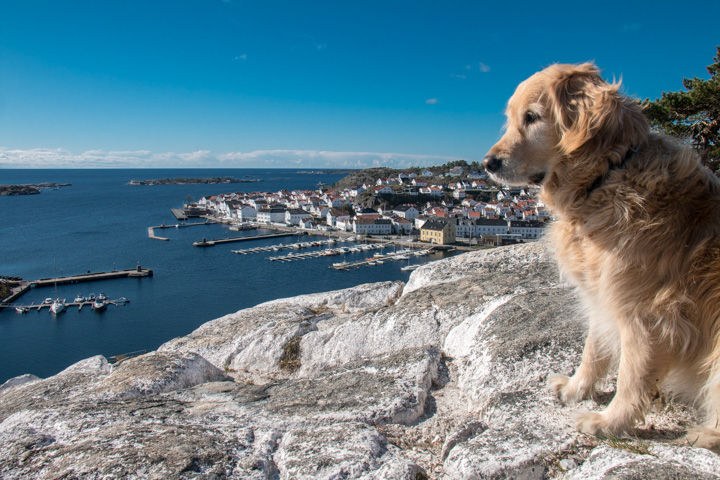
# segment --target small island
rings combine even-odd
[[[8,196],[29,195],[40,194],[43,189],[57,189],[61,187],[71,186],[73,184],[65,183],[44,182],[46,183],[11,185],[0,185],[0,196]]]
[[[231,177],[212,177],[208,178],[174,178],[156,179],[140,180],[134,179],[129,182],[128,185],[178,185],[201,184],[221,184],[244,183],[254,183],[264,181],[261,179],[238,179]]]

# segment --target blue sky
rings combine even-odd
[[[353,168],[383,165],[396,167],[439,164],[453,159],[480,160],[501,134],[504,105],[519,81],[549,64],[595,61],[609,80],[622,77],[626,93],[640,97],[658,98],[662,91],[680,90],[683,76],[709,77],[704,67],[712,62],[719,34],[720,2],[705,2],[700,15],[679,2],[492,2],[466,1],[158,0],[86,1],[0,0],[0,168],[193,167],[276,167]]]

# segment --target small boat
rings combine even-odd
[[[50,307],[50,312],[55,315],[57,315],[65,311],[66,307],[65,301],[64,299],[56,298],[52,303]]]
[[[88,297],[87,296],[87,300],[91,302],[95,300],[95,298],[96,298],[94,293],[90,293]]]
[[[97,299],[98,300],[107,301],[109,298],[106,294],[101,292],[101,293],[98,294]]]
[[[75,297],[74,302],[75,303],[84,303],[86,300],[85,296],[79,295]]]
[[[18,307],[15,307],[16,312],[22,314],[26,313],[29,311],[28,307],[20,306],[16,306]]]
[[[106,309],[108,304],[107,305],[106,301],[99,298],[98,298],[93,302],[92,309],[98,312],[102,312]]]
[[[42,305],[48,305],[53,303],[53,299],[51,298],[47,298],[43,300]]]

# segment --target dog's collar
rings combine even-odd
[[[597,177],[590,186],[586,189],[586,197],[589,197],[591,193],[602,185],[606,180],[609,176],[613,170],[618,169],[624,167],[626,163],[639,149],[639,145],[628,149],[625,155],[622,160],[618,164],[614,164],[608,160],[609,167],[606,173]]]

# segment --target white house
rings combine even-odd
[[[310,213],[302,209],[288,209],[285,213],[285,223],[291,225],[300,225],[302,221],[306,220],[310,218]]]
[[[394,215],[391,219],[395,232],[402,235],[406,235],[411,233],[414,225],[413,221]]]
[[[353,225],[353,232],[357,235],[388,235],[392,234],[393,225],[391,220],[387,219],[371,219],[358,217]]]
[[[491,235],[508,234],[508,223],[506,220],[496,219],[483,219],[465,219],[459,220],[456,229],[456,236],[466,238],[477,238],[485,234]]]
[[[545,223],[530,221],[509,221],[509,233],[512,234],[519,235],[523,238],[534,239],[539,238],[542,234],[545,227]]]
[[[248,204],[242,204],[236,210],[236,217],[240,222],[254,221],[257,217],[257,212],[256,208]]]
[[[384,194],[394,194],[394,191],[389,186],[385,185],[383,186],[379,186],[373,189],[373,195]]]
[[[258,223],[273,224],[271,223],[283,224],[285,223],[286,207],[275,206],[271,207],[265,207],[257,211],[257,219]]]
[[[400,217],[411,221],[415,219],[420,213],[415,206],[411,205],[402,205],[394,207],[393,212],[396,215]]]

